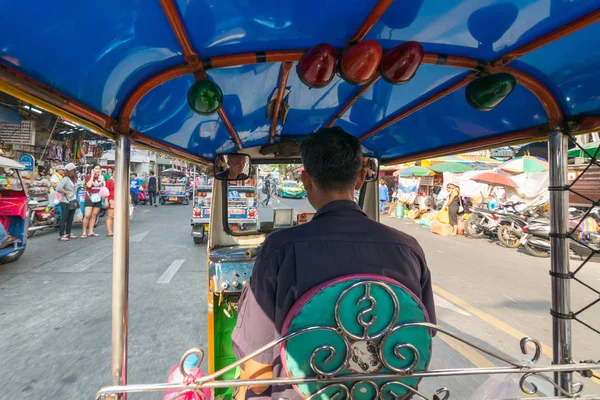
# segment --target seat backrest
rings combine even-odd
[[[403,327],[403,324],[429,322],[427,312],[421,301],[403,285],[391,279],[375,275],[350,275],[320,284],[301,297],[288,314],[283,327],[282,336],[292,335],[281,346],[281,359],[284,370],[289,377],[327,377],[362,374],[380,374],[407,371],[422,371],[427,369],[431,355],[432,334],[426,327],[414,326]],[[304,383],[293,386],[302,398],[333,398],[341,390],[345,392],[347,398],[361,400],[374,399],[380,392],[383,398],[389,399],[409,397],[410,393],[403,385],[417,388],[419,378],[408,377],[400,379],[385,379],[349,381],[340,386],[326,383]]]

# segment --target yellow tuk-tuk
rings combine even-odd
[[[599,300],[578,310],[571,307],[570,286],[587,260],[571,270],[569,261],[568,194],[577,182],[567,182],[567,154],[569,147],[580,146],[573,136],[600,130],[600,0],[419,1],[413,0],[242,2],[229,0],[147,1],[128,5],[118,1],[72,3],[58,0],[23,8],[21,3],[4,1],[0,26],[0,90],[116,141],[115,172],[111,385],[100,389],[97,398],[125,398],[128,393],[178,391],[174,398],[192,394],[206,400],[208,388],[213,398],[231,398],[238,387],[256,385],[293,385],[299,397],[309,399],[449,399],[452,388],[442,388],[432,394],[422,392],[418,385],[422,379],[495,374],[519,374],[524,397],[538,393],[538,387],[530,384],[532,375],[553,385],[554,399],[577,398],[600,399],[599,393],[586,393],[575,372],[587,378],[600,368],[598,353],[589,355],[594,361],[573,361],[571,324],[580,322],[600,334],[579,315]],[[310,308],[319,302],[302,303],[283,336],[237,361],[231,349],[231,332],[235,324],[237,300],[248,283],[260,245],[271,231],[292,227],[306,213],[279,206],[269,210],[270,216],[242,232],[231,227],[228,209],[230,181],[253,179],[256,164],[300,163],[299,148],[304,136],[320,128],[338,126],[360,139],[364,154],[384,165],[534,141],[549,140],[551,239],[550,279],[551,285],[552,364],[538,365],[543,348],[537,340],[526,336],[517,345],[529,360],[523,361],[495,352],[429,321],[407,292],[393,282],[372,278],[345,279],[317,290],[329,300],[322,303],[325,310]],[[129,245],[129,166],[131,144],[198,164],[215,166],[214,178],[208,238],[208,375],[180,383],[130,384],[127,380]],[[505,364],[500,367],[429,369],[432,333],[449,336]],[[242,364],[271,348],[281,347],[287,376],[271,379],[239,379],[237,371]],[[358,204],[371,219],[379,221],[377,175],[361,188]],[[370,322],[363,319],[367,302],[378,303],[379,328],[370,331]],[[199,347],[184,353],[179,368],[185,377],[184,363],[190,354],[205,355]],[[243,156],[243,172],[234,171],[234,155]],[[589,156],[590,165],[599,165],[597,150]],[[316,318],[327,314],[327,323]],[[586,286],[600,294],[593,283]]]

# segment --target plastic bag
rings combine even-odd
[[[449,219],[449,214],[447,209],[442,209],[437,213],[436,218],[438,221],[444,224],[449,224],[450,220]]]
[[[60,193],[56,192],[51,192],[48,196],[48,207],[55,207],[59,204],[62,197],[62,196]]]
[[[81,222],[83,219],[83,214],[80,208],[77,208],[75,211],[74,215],[73,222]]]
[[[110,194],[109,189],[107,187],[103,186],[104,187],[101,187],[98,193],[99,194],[101,198],[105,198],[109,196]]]
[[[519,384],[520,375],[516,374],[501,374],[499,375],[493,375],[488,379],[478,388],[475,391],[470,398],[470,400],[512,400],[521,399],[521,394]]]

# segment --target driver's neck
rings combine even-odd
[[[327,204],[334,201],[345,200],[354,201],[354,195],[353,191],[329,191],[327,192],[319,191],[313,194],[311,201],[311,203],[317,211],[324,207]]]

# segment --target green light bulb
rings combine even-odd
[[[511,74],[505,73],[498,73],[491,75],[483,76],[469,83],[466,89],[466,98],[468,103],[475,109],[481,111],[490,111],[500,104],[513,90],[517,83],[515,78]]]
[[[189,105],[193,111],[201,115],[210,115],[215,113],[221,107],[223,100],[223,94],[219,86],[207,79],[195,81],[188,91],[187,99]]]

